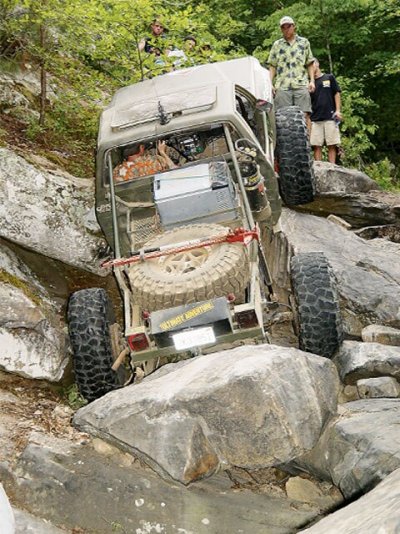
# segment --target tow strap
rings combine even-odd
[[[225,232],[211,237],[198,239],[167,245],[151,248],[144,248],[133,252],[129,258],[120,258],[106,261],[101,264],[103,268],[123,266],[164,256],[209,246],[224,242],[231,243],[242,243],[246,246],[253,240],[260,242],[260,232],[257,225],[253,230],[247,230],[243,228],[229,229]]]

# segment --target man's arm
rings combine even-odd
[[[146,38],[142,38],[139,42],[138,44],[138,48],[141,53],[144,49],[145,51],[146,43]]]
[[[336,109],[335,113],[336,117],[340,120],[342,120],[341,107],[341,94],[340,92],[336,92],[334,96],[335,105]]]
[[[274,79],[276,75],[276,68],[270,65],[269,68],[270,77],[272,86],[272,91],[274,95],[276,91],[274,85]]]
[[[164,160],[168,169],[172,169],[177,168],[177,166],[166,153],[166,145],[165,141],[158,141],[157,146],[157,147],[159,154]]]
[[[307,64],[307,69],[308,73],[309,81],[308,89],[310,93],[313,93],[315,90],[315,71],[314,62]]]

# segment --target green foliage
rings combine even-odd
[[[72,409],[77,410],[87,404],[87,401],[81,396],[79,392],[76,384],[73,384],[64,389],[63,396],[68,404]]]
[[[338,77],[338,81],[342,90],[342,111],[344,119],[341,125],[342,143],[344,150],[343,164],[350,167],[361,167],[366,153],[374,148],[371,138],[376,130],[377,126],[369,122],[369,118],[371,111],[375,106],[372,100],[363,94],[362,85],[354,80],[348,78]]]
[[[395,95],[400,93],[400,6],[398,0],[295,0],[275,1],[254,0],[250,3],[246,0],[175,0],[171,3],[160,0],[106,0],[1,0],[0,5],[0,56],[13,56],[17,61],[28,62],[47,71],[51,90],[47,96],[44,124],[39,127],[32,118],[27,125],[26,138],[42,143],[43,148],[67,151],[65,166],[71,171],[85,177],[92,173],[92,149],[95,144],[98,115],[116,88],[178,68],[252,53],[265,63],[274,40],[280,37],[279,20],[284,14],[295,18],[298,33],[307,37],[325,72],[334,71],[342,86],[344,120],[341,128],[345,153],[344,164],[361,167],[374,159],[395,161],[396,153],[400,152],[400,116]],[[158,62],[155,56],[138,50],[139,41],[150,33],[150,21],[158,15],[169,30],[161,44],[162,54]],[[184,37],[189,34],[194,35],[198,41],[195,50],[187,53],[188,60],[176,65],[176,59],[167,55],[167,48],[184,49]],[[211,52],[205,52],[201,46],[207,43],[211,44]]]
[[[387,158],[370,164],[366,166],[364,170],[366,174],[374,180],[384,189],[390,191],[400,191],[400,177],[398,169],[396,173],[396,166]]]
[[[0,267],[0,282],[10,285],[22,291],[28,299],[29,299],[38,306],[42,305],[42,299],[36,294],[28,283],[20,278],[10,273],[4,269]]]

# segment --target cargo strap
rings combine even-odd
[[[179,243],[151,248],[147,248],[141,249],[132,253],[131,257],[127,258],[119,258],[106,261],[101,264],[103,268],[123,266],[147,260],[169,255],[226,242],[229,243],[243,243],[246,247],[251,241],[256,240],[260,242],[260,233],[257,225],[253,230],[247,230],[243,228],[229,229],[225,232],[208,238],[197,239]]]

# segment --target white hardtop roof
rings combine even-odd
[[[127,130],[133,127],[143,129],[147,122],[154,121],[160,103],[166,113],[178,113],[189,114],[195,112],[216,109],[217,93],[221,88],[224,98],[228,96],[227,90],[229,86],[237,85],[245,89],[252,94],[255,98],[272,101],[271,85],[268,70],[262,67],[257,59],[252,57],[236,59],[191,67],[175,71],[122,88],[116,92],[110,104],[102,114],[101,126],[99,134],[99,143],[104,142],[108,145],[113,139],[122,141],[128,134]]]
[[[197,87],[229,81],[242,87],[247,90],[257,98],[268,100],[271,96],[271,87],[268,70],[262,67],[257,59],[251,56],[242,58],[196,66],[171,72],[128,86],[117,91],[114,96],[109,107],[118,108],[124,108],[131,103],[145,100],[149,100],[173,93],[189,91]]]

